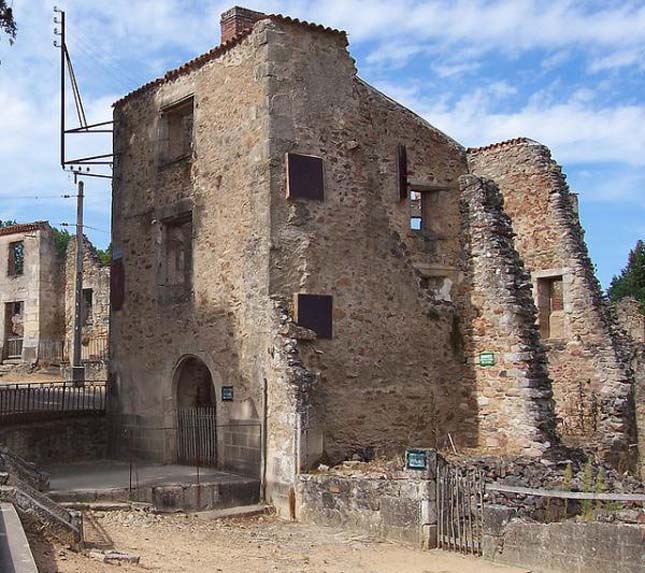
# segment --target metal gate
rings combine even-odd
[[[477,555],[482,553],[481,545],[483,518],[483,499],[485,484],[483,472],[476,470],[465,470],[448,465],[438,465],[437,470],[437,486],[438,528],[437,535],[438,547],[446,550]]]
[[[217,463],[217,450],[216,417],[215,407],[206,407],[179,408],[177,418],[177,462],[186,464],[215,467]]]

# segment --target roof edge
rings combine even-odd
[[[526,137],[519,137],[490,144],[485,146],[470,148],[470,147],[466,149],[467,153],[477,153],[492,150],[519,145],[525,144],[542,146],[544,145],[539,142]]]
[[[175,68],[168,71],[162,76],[143,85],[127,94],[113,103],[113,107],[115,108],[150,89],[162,85],[194,70],[226,53],[233,48],[238,45],[253,32],[257,23],[268,20],[283,23],[292,24],[303,27],[322,32],[339,35],[346,39],[348,34],[344,31],[335,29],[321,25],[278,14],[268,14],[254,23],[253,27],[240,33],[227,42],[223,43]]]
[[[23,223],[0,228],[0,236],[5,236],[13,234],[25,233],[27,232],[34,231],[52,229],[48,221],[36,221],[29,223]]]

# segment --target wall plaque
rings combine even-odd
[[[484,352],[479,354],[478,359],[478,364],[481,366],[492,366],[496,364],[495,356],[493,352]]]

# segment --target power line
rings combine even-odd
[[[7,195],[1,194],[0,198],[15,199],[33,199],[40,200],[38,199],[59,198],[75,198],[76,195],[32,195],[34,196],[26,195]]]
[[[88,225],[80,225],[84,228],[104,233],[109,234],[110,234],[110,231],[93,227]],[[63,222],[58,224],[63,227],[72,227],[76,225],[74,225],[69,223]]]

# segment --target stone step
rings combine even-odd
[[[246,517],[271,513],[274,511],[273,506],[261,503],[259,504],[233,507],[225,509],[205,511],[197,512],[193,514],[195,518],[206,520],[211,520],[227,518]]]

